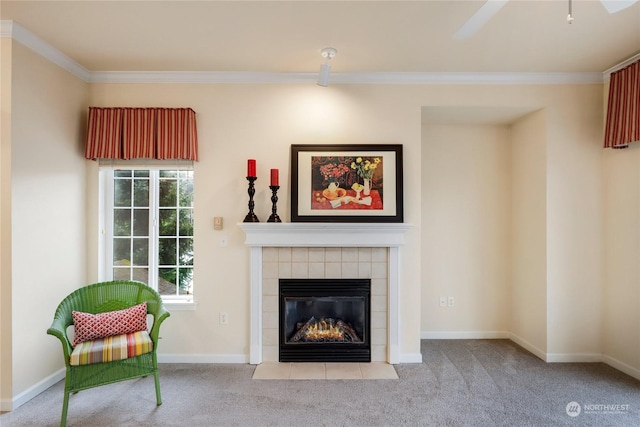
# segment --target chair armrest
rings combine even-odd
[[[153,325],[150,332],[150,336],[157,348],[159,333],[160,326],[163,321],[170,316],[170,312],[166,310],[162,304],[160,304],[158,311],[154,316],[154,320]]]
[[[69,363],[69,358],[72,351],[72,347],[67,337],[66,331],[67,325],[65,325],[64,319],[60,317],[56,317],[53,322],[49,329],[47,330],[47,334],[52,335],[58,338],[61,342],[63,349],[65,363],[68,367]]]

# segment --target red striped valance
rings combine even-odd
[[[88,127],[85,151],[85,157],[89,159],[138,159],[142,158],[163,160],[168,159],[198,160],[197,132],[195,112],[189,108],[155,108],[89,107]]]
[[[611,74],[608,101],[607,114],[605,127],[604,144],[604,148],[623,148],[627,147],[629,143],[640,141],[640,61],[637,61],[622,69]]]

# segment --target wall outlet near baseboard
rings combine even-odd
[[[448,307],[454,307],[455,301],[454,302],[454,297],[450,296],[448,298]]]
[[[446,307],[446,298],[445,296],[441,296],[440,298],[439,296],[439,306],[442,307]]]

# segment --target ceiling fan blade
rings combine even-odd
[[[635,4],[639,0],[600,0],[605,9],[611,14],[618,12],[631,6]]]
[[[487,0],[475,14],[471,16],[453,36],[456,39],[462,39],[471,36],[476,32],[504,6],[510,0]]]

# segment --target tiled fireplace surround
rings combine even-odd
[[[250,321],[251,329],[250,363],[278,362],[278,279],[283,278],[371,278],[371,320],[372,362],[399,363],[400,322],[398,308],[398,293],[400,248],[404,241],[404,236],[408,226],[404,224],[356,223],[351,224],[345,223],[328,224],[324,223],[243,223],[239,225],[246,233],[246,243],[251,249],[250,273],[251,293]]]
[[[278,334],[279,330],[278,283],[280,278],[371,278],[371,361],[386,361],[387,341],[387,248],[373,248],[351,247],[342,248],[290,247],[264,247],[262,268],[263,274],[263,305],[262,309],[263,317],[262,334],[263,344],[262,353],[264,362],[278,361],[279,353]]]

